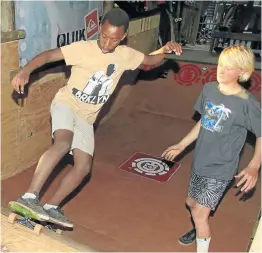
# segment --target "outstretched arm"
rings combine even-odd
[[[256,142],[255,149],[253,157],[248,166],[248,167],[252,167],[258,170],[259,170],[259,169],[261,165],[261,141],[262,137],[260,137],[256,139]]]
[[[159,65],[163,62],[165,58],[165,54],[171,53],[173,52],[177,55],[181,55],[182,51],[182,46],[177,43],[173,41],[171,41],[166,44],[166,45],[159,49],[153,52],[148,55],[145,55],[142,65],[147,65],[152,66]]]
[[[163,152],[162,157],[163,157],[168,160],[172,160],[182,152],[184,151],[184,149],[192,143],[198,138],[201,126],[201,120],[199,120],[196,124],[186,136],[177,144],[173,145],[168,148]]]
[[[18,74],[13,78],[11,83],[13,87],[18,93],[22,93],[23,95],[24,90],[24,86],[28,83],[31,72],[40,67],[48,63],[57,61],[65,59],[60,48],[55,48],[57,49],[48,50],[42,53],[41,53],[35,57],[26,65],[20,70]]]
[[[246,168],[242,170],[239,174],[234,177],[238,178],[242,178],[241,179],[237,184],[237,187],[243,185],[241,189],[242,192],[247,192],[253,188],[255,186],[258,179],[258,175],[259,169],[261,166],[261,141],[262,137],[260,137],[256,139],[256,144],[254,154],[252,159]]]

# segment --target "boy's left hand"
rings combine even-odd
[[[239,174],[234,177],[236,178],[240,178],[242,179],[238,182],[237,187],[238,187],[244,183],[243,187],[241,188],[241,192],[245,192],[245,193],[251,190],[256,184],[258,177],[258,169],[253,167],[246,167],[246,168],[242,170]]]
[[[182,49],[181,45],[177,43],[174,41],[169,41],[164,47],[163,45],[163,50],[165,54],[174,52],[177,55],[181,55],[182,51]]]

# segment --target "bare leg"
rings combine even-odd
[[[41,157],[39,161],[36,169],[30,186],[27,192],[33,193],[35,192],[39,193],[43,185],[57,164],[61,159],[69,150],[70,149],[73,137],[73,132],[72,132],[68,130],[56,130],[54,134],[54,143]]]
[[[48,203],[49,204],[58,206],[70,193],[78,187],[88,173],[90,172],[92,160],[92,156],[78,149],[74,149],[73,151],[74,161],[74,167],[69,171],[61,182],[58,189]]]
[[[197,252],[208,252],[209,242],[210,242],[211,234],[209,223],[208,221],[211,209],[209,208],[196,203],[195,207],[191,208],[191,212],[195,225],[196,229],[197,243]]]
[[[186,200],[186,204],[190,209],[190,211],[195,207],[197,203],[196,202],[196,201],[189,197],[188,196]]]
[[[193,243],[197,238],[197,236],[201,236],[202,234],[199,235],[199,229],[197,229],[199,226],[196,226],[194,218],[196,216],[192,216],[195,215],[197,209],[196,208],[198,204],[196,201],[188,196],[186,200],[186,204],[189,209],[192,225],[193,225],[193,229],[190,230],[182,236],[178,240],[180,244],[185,245],[189,245]],[[200,232],[202,228],[201,227],[201,223],[200,226]]]
[[[208,221],[210,212],[211,211],[210,208],[203,206],[197,203],[196,204],[196,205],[191,211],[194,222],[196,227],[197,237],[200,238],[209,238],[211,235],[210,229]]]
[[[196,203],[197,205],[196,201],[188,196],[186,200],[186,204],[189,209],[191,220],[193,227],[195,227],[194,221],[192,215],[191,211],[194,207],[195,209]]]

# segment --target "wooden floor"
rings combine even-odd
[[[256,228],[256,230],[254,234],[254,238],[253,238],[251,243],[250,246],[249,252],[262,252],[262,224],[261,219],[260,219]]]
[[[8,211],[2,209],[1,219],[2,231],[1,240],[2,238],[2,245],[3,251],[16,252],[63,252],[80,252],[95,251],[90,248],[86,246],[73,241],[71,239],[64,236],[55,234],[55,232],[47,231],[46,229],[39,235],[37,235],[32,231],[17,223],[11,224],[8,221],[8,216],[3,214],[4,213],[8,214]]]

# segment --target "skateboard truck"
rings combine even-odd
[[[42,225],[36,223],[34,226],[32,222],[30,217],[23,217],[18,214],[14,213],[11,213],[8,218],[8,222],[12,224],[17,223],[34,231],[35,234],[40,235],[42,231],[43,227]],[[23,218],[18,218],[19,216]]]
[[[24,218],[16,219],[16,222],[20,224],[28,227],[32,229],[34,229],[34,225],[30,222],[30,218],[28,217],[26,217],[23,219]]]

